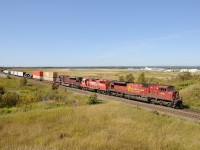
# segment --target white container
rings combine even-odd
[[[43,78],[44,77],[40,76],[33,75],[33,79],[37,79],[42,80]]]
[[[48,81],[56,81],[56,78],[48,77],[43,77],[43,80]]]
[[[8,74],[10,72],[7,70],[2,71],[6,74]]]
[[[11,75],[14,75],[14,71],[11,71]]]
[[[25,74],[25,72],[18,72],[18,76],[23,77]]]
[[[18,72],[16,71],[14,71],[14,75],[17,76],[18,76]]]

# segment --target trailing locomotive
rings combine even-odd
[[[56,72],[51,72],[33,71],[31,75],[24,72],[21,72],[4,70],[4,73],[18,76],[22,76],[30,78],[31,77],[34,79],[47,81],[56,83],[62,85],[89,91],[95,92],[112,96],[116,96],[129,99],[132,100],[142,101],[148,103],[157,104],[175,108],[182,108],[182,99],[179,94],[179,92],[175,90],[174,86],[151,84],[141,83],[143,84],[137,83],[133,83],[116,81],[112,81],[105,79],[96,79],[77,77],[64,76],[62,75],[58,76]]]

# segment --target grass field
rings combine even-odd
[[[33,109],[27,112],[17,112],[0,116],[0,149],[77,149],[107,149],[111,150],[120,149],[189,149],[198,150],[200,146],[199,139],[200,141],[200,124],[195,123],[164,115],[162,115],[155,113],[135,108],[137,107],[129,106],[120,102],[110,102],[103,104],[79,106],[75,107],[69,106],[59,106],[51,108],[46,108],[47,103],[42,102],[34,106]]]

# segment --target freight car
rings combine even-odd
[[[14,71],[4,70],[3,73],[10,75],[12,75],[22,77],[31,78],[31,75],[28,73],[21,71]]]

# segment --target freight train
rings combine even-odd
[[[17,76],[23,76],[29,78],[31,78],[44,81],[48,81],[62,85],[71,87],[83,90],[85,90],[108,95],[112,96],[116,96],[129,99],[132,100],[142,101],[148,103],[161,105],[176,108],[182,108],[182,99],[178,91],[175,90],[174,86],[166,85],[153,84],[141,83],[121,82],[119,81],[112,81],[105,79],[95,79],[79,77],[64,76],[62,75],[58,76],[58,72],[52,72],[34,71],[33,70],[32,75],[25,72],[21,72],[4,70],[3,72],[6,74],[9,74]]]

